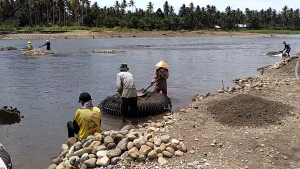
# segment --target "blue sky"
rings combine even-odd
[[[176,13],[183,3],[184,3],[189,6],[190,2],[193,2],[195,6],[200,4],[200,7],[208,5],[215,5],[219,11],[224,11],[227,6],[231,6],[234,9],[241,8],[239,9],[244,10],[246,8],[261,10],[262,9],[266,9],[270,7],[277,9],[275,10],[280,10],[286,5],[290,8],[300,8],[300,0],[168,0],[169,4],[173,6],[175,10]],[[155,11],[158,8],[163,8],[164,0],[135,0],[136,7],[139,8],[146,9],[146,5],[150,2],[154,3],[154,7]],[[114,5],[115,1],[113,0],[91,0],[91,2],[93,2],[97,1],[99,6],[101,7],[106,6],[110,6]],[[123,0],[119,0],[120,3]],[[127,0],[128,4],[129,0]]]

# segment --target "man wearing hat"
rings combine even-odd
[[[289,44],[286,44],[285,40],[284,42],[283,40],[284,47],[285,47],[283,51],[279,51],[282,53],[285,49],[286,51],[286,52],[289,58],[290,58],[290,54],[289,54],[291,50],[291,48]]]
[[[79,99],[79,103],[81,103],[82,107],[76,111],[73,122],[69,121],[67,124],[68,132],[68,136],[69,138],[74,137],[74,134],[77,134],[78,138],[80,141],[90,135],[92,135],[97,132],[101,134],[101,128],[100,130],[101,122],[101,113],[99,108],[93,106],[92,101],[91,95],[85,92],[80,94]]]
[[[51,50],[50,46],[51,44],[49,40],[46,40],[46,43],[43,45],[38,47],[48,46],[46,48],[47,50]]]
[[[155,82],[156,84],[154,91],[156,93],[160,93],[161,90],[163,94],[167,95],[167,80],[169,76],[169,72],[167,68],[169,68],[169,65],[165,62],[162,60],[156,64],[155,67],[159,67],[158,68],[155,72],[152,80],[151,85],[154,85]]]
[[[129,106],[133,117],[135,117],[135,120],[131,123],[137,123],[138,114],[137,109],[137,93],[134,81],[133,75],[129,72],[128,73],[129,68],[128,68],[126,63],[122,64],[121,63],[120,69],[119,67],[120,73],[117,74],[117,81],[116,83],[118,92],[122,95],[122,101],[121,110],[122,118],[123,122],[127,122],[126,121],[125,117],[131,116],[128,112]]]
[[[32,45],[30,41],[28,41],[27,46],[27,50],[30,50],[28,51],[32,50],[33,50],[33,49]]]

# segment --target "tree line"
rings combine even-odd
[[[217,25],[224,29],[232,30],[237,28],[237,24],[246,24],[248,29],[279,29],[300,30],[300,14],[299,9],[295,9],[284,6],[280,11],[270,8],[266,10],[251,10],[247,8],[243,11],[239,9],[232,9],[229,5],[224,11],[220,11],[214,6],[208,5],[204,7],[196,6],[192,3],[187,5],[183,4],[176,14],[174,7],[166,1],[162,7],[154,11],[154,3],[148,2],[146,10],[136,7],[134,0],[127,1],[123,0],[122,2],[116,1],[113,6],[100,8],[96,1],[93,5],[89,0],[0,0],[0,25],[8,25],[16,27],[31,26],[49,26],[53,25],[64,26],[75,26],[98,27],[112,28],[117,27],[146,30],[181,30],[208,29],[213,28]]]

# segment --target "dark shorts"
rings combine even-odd
[[[292,50],[290,49],[288,49],[287,48],[286,53],[288,53]]]

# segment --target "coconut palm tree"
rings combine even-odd
[[[129,5],[128,3],[129,7],[132,7],[132,11],[131,11],[133,14],[134,10],[133,12],[133,7],[137,7],[135,6],[135,2],[132,0],[130,0]]]
[[[147,10],[149,14],[153,13],[154,5],[152,2],[149,2],[147,6]]]

